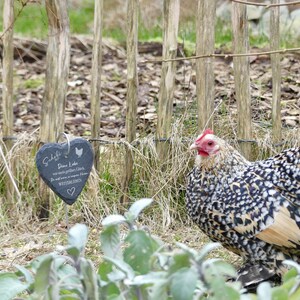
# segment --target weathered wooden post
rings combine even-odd
[[[14,13],[14,0],[5,0],[3,10],[3,33],[4,31],[3,40],[3,68],[2,72],[3,86],[3,97],[2,101],[3,119],[3,135],[7,152],[12,148],[13,144],[12,136],[13,134],[13,55],[14,51],[13,46],[13,35]],[[9,203],[13,203],[14,192],[14,188],[10,177],[6,174],[5,178],[6,198]],[[10,164],[10,168],[13,172],[14,166],[13,162],[11,159]]]
[[[250,91],[249,56],[245,56],[241,57],[233,57],[234,69],[235,90],[238,110],[237,114],[238,124],[238,137],[240,144],[240,148],[243,154],[246,158],[250,158],[251,150],[251,143],[248,142],[251,140],[251,100]],[[233,36],[233,53],[248,53],[249,47],[248,25],[247,18],[247,6],[244,4],[232,2],[232,14]]]
[[[138,22],[139,0],[127,0],[127,86],[126,109],[126,140],[129,144],[135,139],[136,135],[137,102],[138,96],[138,78],[137,69],[138,47]],[[126,204],[128,201],[128,189],[130,181],[132,177],[133,169],[133,155],[132,151],[129,146],[126,146],[124,170],[124,173],[122,185],[122,190],[123,194],[121,198],[121,203]]]
[[[214,58],[208,57],[209,58],[198,59],[196,62],[196,86],[197,92],[198,114],[198,127],[200,132],[207,127],[212,127],[212,115],[214,107],[214,94],[215,96],[214,87]],[[198,0],[197,18],[196,27],[196,55],[203,55],[214,54],[215,46],[215,28],[216,6],[216,0]]]
[[[280,59],[281,55],[278,53],[274,53],[276,54],[271,54],[272,78],[272,127],[273,143],[276,144],[280,143],[282,138],[281,131],[281,108],[280,104],[281,96],[281,72]],[[270,38],[271,50],[278,50],[280,46],[280,10],[279,6],[275,6],[270,8]],[[281,2],[278,0],[271,0],[271,4],[277,4]]]
[[[64,131],[64,123],[65,101],[67,89],[67,83],[69,71],[70,55],[69,28],[69,22],[67,6],[67,1],[53,0],[46,0],[45,2],[49,26],[47,55],[46,58],[46,68],[45,91],[42,104],[40,136],[41,143],[50,142],[54,142],[59,133]],[[50,196],[49,191],[45,184],[40,180],[40,190],[39,190],[41,205],[39,214],[41,219],[48,218],[49,214]]]
[[[159,140],[164,139],[168,139],[171,134],[171,124],[173,105],[174,84],[176,63],[173,60],[168,62],[163,62],[162,65],[158,109],[157,136],[158,141],[157,150],[160,160],[164,160],[166,158],[168,151],[168,144]],[[180,0],[164,0],[163,5],[164,5],[163,10],[164,29],[163,34],[163,59],[166,60],[175,58],[177,54],[177,43],[179,19],[180,7]]]
[[[91,96],[91,136],[96,139],[99,138],[100,132],[100,115],[101,93],[101,81],[102,59],[102,34],[103,12],[103,0],[95,0],[94,23],[94,37],[93,46],[92,69]],[[96,140],[93,144],[94,154],[95,154],[94,165],[97,171],[99,172],[99,167],[100,151],[99,144]]]

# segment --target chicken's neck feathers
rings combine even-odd
[[[219,152],[213,156],[203,157],[197,154],[195,161],[195,166],[203,173],[219,173],[220,171],[223,173],[234,173],[235,171],[239,171],[245,167],[250,165],[251,163],[236,150],[231,146],[221,139],[219,142],[220,148]]]

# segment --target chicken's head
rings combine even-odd
[[[220,149],[220,145],[219,145],[217,137],[214,135],[212,130],[210,129],[206,129],[202,134],[197,137],[195,141],[190,147],[191,150],[197,150],[199,156],[206,157],[214,155],[218,153]]]

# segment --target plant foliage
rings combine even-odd
[[[246,293],[239,283],[234,281],[236,271],[231,265],[218,259],[208,259],[207,254],[220,245],[216,243],[208,244],[199,252],[179,242],[172,248],[164,243],[157,237],[152,235],[147,229],[139,228],[136,221],[142,211],[151,204],[152,199],[141,199],[133,204],[124,215],[110,215],[103,220],[103,230],[100,234],[100,238],[103,260],[97,271],[90,259],[84,258],[84,251],[88,238],[88,229],[85,225],[77,224],[70,229],[68,235],[68,245],[59,251],[39,256],[26,266],[15,265],[16,272],[0,272],[0,294],[2,300],[13,299],[17,296],[27,299],[51,299],[122,300],[153,300],[158,299],[191,300],[200,299],[249,300],[253,299],[262,300],[273,300],[300,299],[300,265],[290,261],[285,263],[293,268],[285,275],[281,286],[273,287],[267,282],[260,284],[257,289],[257,294]],[[125,238],[120,233],[120,225],[127,228]]]

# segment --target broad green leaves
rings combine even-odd
[[[172,296],[174,300],[191,300],[193,299],[193,295],[197,284],[197,280],[198,276],[196,270],[193,268],[184,267],[186,268],[182,268],[175,273],[171,276],[171,280],[170,291]]]
[[[121,243],[120,238],[119,227],[116,225],[110,225],[103,229],[103,230],[100,236],[101,247],[103,252],[105,256],[115,258],[120,258],[122,257],[121,248],[120,249]]]
[[[82,260],[80,266],[82,278],[83,281],[85,286],[85,296],[90,300],[97,300],[99,296],[98,285],[98,278],[97,274],[94,270],[93,263],[89,260]]]
[[[44,259],[37,270],[34,283],[34,289],[36,297],[39,298],[40,296],[41,300],[45,295],[48,295],[49,289],[52,285],[56,283],[56,280],[55,275],[57,274],[51,274],[52,270],[53,269],[51,269],[54,258],[51,254],[44,258]]]
[[[76,224],[69,230],[68,237],[69,246],[67,250],[69,255],[71,255],[74,259],[78,259],[81,253],[85,248],[87,242],[88,236],[88,227],[82,224]]]
[[[108,216],[104,219],[103,218],[102,225],[105,227],[114,225],[118,225],[126,222],[125,216],[124,218],[122,215],[110,215]]]
[[[18,276],[13,273],[0,273],[0,291],[1,299],[3,300],[7,300],[15,298],[18,294],[24,291],[28,288],[29,285],[20,281],[18,278]]]
[[[138,217],[142,210],[146,208],[148,206],[153,202],[153,200],[148,198],[145,198],[141,199],[132,204],[132,206],[130,207],[128,212],[126,213],[125,214],[126,219],[130,222],[134,222]]]
[[[157,238],[138,226],[137,220],[141,212],[152,203],[152,199],[141,199],[133,204],[124,215],[114,215],[108,216],[102,221],[103,229],[100,235],[100,240],[102,252],[102,260],[96,272],[92,261],[84,257],[84,250],[88,241],[88,229],[85,225],[77,224],[69,230],[68,239],[68,246],[62,248],[63,254],[52,253],[39,256],[27,266],[16,266],[16,273],[0,273],[0,299],[7,300],[13,299],[21,294],[24,299],[58,299],[73,300],[78,299],[101,300],[225,300],[300,300],[300,267],[297,263],[290,261],[283,262],[292,268],[283,278],[283,285],[274,288],[268,283],[263,283],[258,287],[257,295],[245,293],[238,282],[227,281],[228,277],[234,279],[236,275],[235,269],[229,264],[218,259],[207,259],[207,255],[213,250],[221,245],[214,243],[208,244],[198,251],[178,242],[174,247],[165,244]]]
[[[151,257],[156,250],[157,250],[158,246],[157,242],[152,238],[144,231],[140,230],[130,231],[124,242],[129,243],[124,252],[124,260],[139,274],[147,274],[150,270],[150,265]]]

